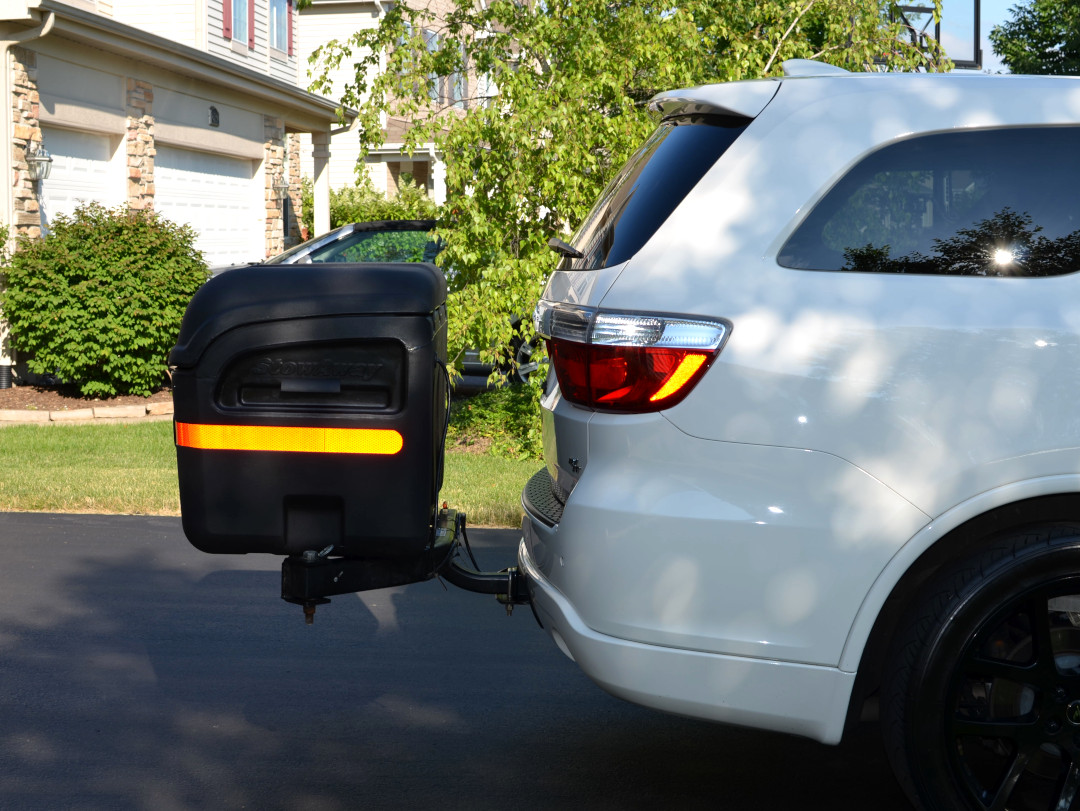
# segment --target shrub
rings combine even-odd
[[[167,355],[178,334],[180,322],[190,298],[208,276],[201,252],[194,247],[195,233],[189,226],[179,226],[149,212],[121,208],[110,210],[95,202],[79,207],[72,216],[56,216],[45,239],[20,238],[7,271],[7,288],[0,293],[0,306],[11,325],[13,348],[28,355],[27,366],[32,373],[54,375],[64,382],[76,385],[84,396],[148,395],[160,388],[166,373]]]
[[[330,193],[331,229],[354,222],[413,219],[436,219],[437,207],[433,200],[426,195],[425,191],[413,183],[407,174],[402,175],[400,191],[394,196],[388,196],[376,190],[365,173],[355,186],[332,189]],[[308,177],[302,180],[302,221],[309,231],[313,231],[313,199],[312,182]]]
[[[478,445],[498,457],[521,460],[541,458],[543,450],[539,416],[539,402],[541,391],[540,385],[511,385],[479,393],[474,396],[454,401],[448,433],[448,443],[460,446]]]

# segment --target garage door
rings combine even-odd
[[[190,224],[198,234],[197,245],[211,266],[256,261],[264,258],[265,230],[265,207],[262,187],[254,182],[255,161],[171,147],[158,146],[155,159],[155,211],[174,222]]]
[[[95,200],[110,208],[124,203],[123,177],[120,170],[111,160],[119,144],[119,138],[52,127],[42,127],[43,143],[54,158],[49,178],[41,183],[41,200],[44,210],[43,221],[47,222],[58,214],[71,214],[79,203]]]

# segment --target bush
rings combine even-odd
[[[7,288],[0,293],[0,306],[11,325],[11,343],[17,351],[28,354],[27,369],[36,374],[53,374],[63,382],[76,385],[84,396],[149,395],[162,386],[167,368],[167,354],[174,343],[188,301],[209,275],[201,253],[194,247],[195,233],[189,226],[179,226],[148,212],[121,208],[110,210],[92,202],[78,208],[72,216],[57,215],[46,238],[37,241],[21,236],[7,272]]]
[[[401,189],[397,195],[390,197],[376,190],[365,173],[355,186],[330,190],[331,229],[354,222],[413,219],[435,219],[437,215],[437,206],[424,190],[412,183],[408,174],[402,175]],[[313,192],[310,177],[302,180],[302,223],[313,232]]]
[[[521,460],[541,458],[543,449],[539,415],[540,386],[515,384],[479,393],[474,396],[454,401],[448,433],[448,444],[467,447],[477,445],[498,457]]]

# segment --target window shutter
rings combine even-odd
[[[232,8],[232,0],[222,0],[222,13],[223,17],[222,34],[226,40],[231,40],[233,31]]]
[[[293,34],[293,14],[294,0],[287,0],[286,6],[287,30],[287,53],[290,57],[294,55]]]
[[[248,48],[253,51],[255,47],[255,17],[254,10],[255,0],[247,0],[248,35]]]

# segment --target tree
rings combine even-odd
[[[439,260],[452,269],[451,356],[470,346],[490,348],[490,357],[513,340],[512,320],[530,314],[558,257],[545,245],[552,235],[568,235],[578,226],[603,188],[652,127],[645,104],[658,90],[776,75],[787,58],[817,58],[858,70],[878,70],[878,60],[893,69],[940,68],[948,61],[919,51],[903,41],[899,24],[888,22],[889,3],[873,0],[693,0],[675,5],[638,0],[491,0],[487,3],[453,0],[444,15],[398,3],[385,14],[379,27],[324,46],[316,56],[323,70],[312,89],[327,89],[329,72],[347,59],[356,64],[355,80],[345,90],[342,103],[359,108],[360,141],[370,147],[382,141],[386,114],[408,122],[406,149],[433,139],[447,160],[447,201],[441,212],[439,230],[447,246]],[[459,93],[466,75],[472,93]]]
[[[1080,75],[1080,7],[1075,0],[1033,0],[1029,4],[1014,6],[1011,10],[1012,19],[992,29],[990,36],[993,50],[1013,73],[1052,75]]]

